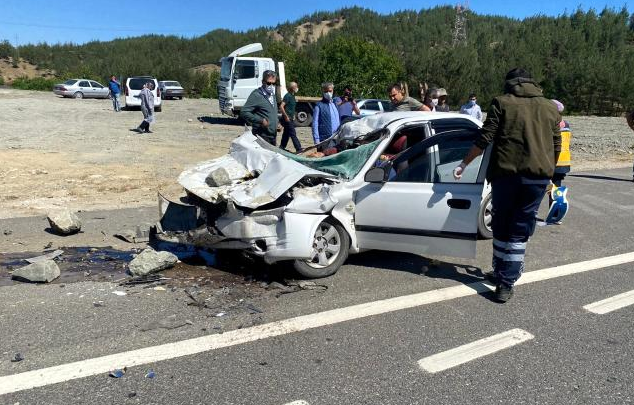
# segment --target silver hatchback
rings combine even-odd
[[[109,88],[102,85],[98,82],[86,79],[69,79],[63,83],[55,85],[53,89],[54,94],[63,96],[64,97],[70,97],[78,99],[87,98],[108,98],[110,93]]]

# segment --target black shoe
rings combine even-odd
[[[497,284],[496,289],[494,295],[495,300],[500,303],[505,303],[511,299],[513,295],[514,291],[513,287],[506,286],[505,284],[499,283],[501,284]]]
[[[132,130],[132,131],[136,132],[140,134],[141,133],[143,133],[143,129],[140,127],[138,127]]]
[[[486,281],[490,282],[491,284],[496,285],[500,283],[500,278],[498,274],[493,271],[485,273],[484,272],[484,277]]]
[[[154,132],[148,129],[147,130],[146,128],[145,133],[152,133]]]

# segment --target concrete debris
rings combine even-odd
[[[49,213],[47,218],[52,229],[57,233],[63,235],[68,235],[76,233],[80,231],[82,224],[80,220],[76,214],[67,209],[56,211]]]
[[[205,183],[211,187],[218,187],[226,185],[231,184],[231,177],[227,170],[223,167],[219,167],[212,171],[205,179]]]
[[[24,360],[24,357],[20,354],[22,353],[15,353],[14,357],[11,360],[11,362],[20,362]]]
[[[272,282],[265,287],[269,290],[275,289],[284,290],[288,290],[288,287],[278,282]]]
[[[157,272],[173,267],[178,262],[178,257],[170,252],[162,251],[158,252],[150,248],[146,248],[129,263],[129,270],[132,275],[139,276]]]
[[[114,235],[116,237],[130,243],[145,243],[149,242],[150,226],[143,227],[143,230],[141,226],[136,226],[135,230],[129,229],[124,230],[119,233]]]
[[[127,293],[123,291],[116,290],[112,292],[114,294],[119,296],[123,296],[127,295]]]
[[[3,233],[5,236],[8,236],[12,234],[13,232],[12,230],[8,229],[6,230],[4,230]]]
[[[40,262],[46,260],[52,260],[57,257],[64,253],[63,250],[58,250],[42,255],[36,257],[24,259],[28,262],[31,263],[35,263]]]
[[[52,281],[60,276],[60,270],[57,264],[52,260],[44,260],[39,262],[27,265],[14,271],[12,275],[12,279],[25,280],[31,282],[45,282],[47,283]]]

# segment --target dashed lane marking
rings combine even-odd
[[[521,329],[513,329],[508,331],[481,339],[419,360],[418,364],[420,368],[430,373],[437,373],[494,353],[533,339],[533,335]]]
[[[586,305],[583,308],[590,312],[598,314],[605,314],[628,306],[634,304],[634,290],[627,292]]]
[[[309,405],[309,403],[305,401],[301,400],[297,400],[286,404],[284,405]]]
[[[243,344],[273,337],[280,336],[358,319],[431,304],[486,292],[492,290],[491,286],[482,282],[450,287],[350,306],[269,323],[247,328],[144,348],[104,356],[0,377],[0,395],[11,393],[101,374],[117,368],[138,366]],[[525,273],[516,285],[526,284],[623,264],[634,262],[634,252],[543,269]]]

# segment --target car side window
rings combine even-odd
[[[373,100],[369,100],[368,102],[367,100],[363,106],[363,108],[367,110],[380,111],[379,103],[378,102]]]
[[[95,88],[99,89],[103,88],[103,86],[96,82],[92,81],[90,83],[94,89]]]
[[[390,102],[385,101],[381,101],[381,104],[383,108],[383,111],[386,112],[392,111],[392,106]]]
[[[421,183],[454,183],[459,182],[453,178],[453,172],[473,145],[474,135],[473,131],[468,130],[455,133],[448,137],[440,137],[437,143],[421,143],[421,147],[413,147],[394,160],[392,167],[395,171],[389,181],[396,182]],[[481,155],[467,166],[459,183],[465,184],[477,182],[481,159]]]
[[[80,87],[85,87],[89,88],[90,86],[89,82],[87,81],[80,81],[78,85]]]
[[[255,65],[255,61],[251,60],[237,60],[235,67],[234,79],[246,79],[253,78],[257,77],[256,72]]]

